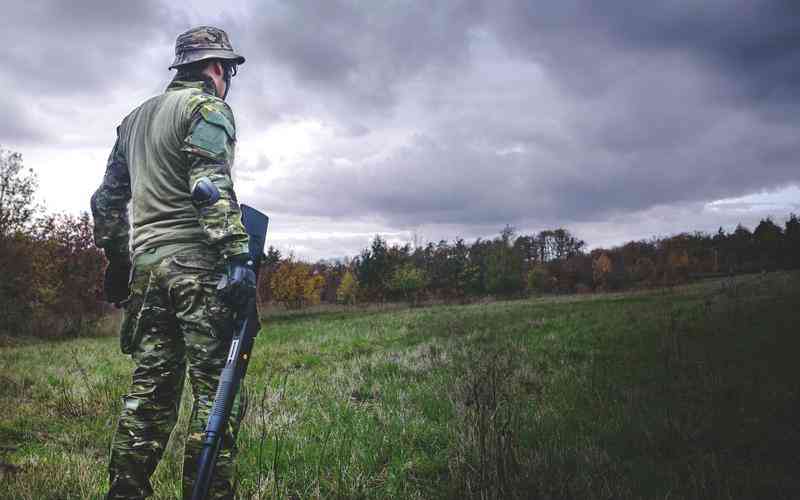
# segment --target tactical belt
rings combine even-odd
[[[139,266],[149,266],[157,264],[166,258],[179,253],[196,251],[201,252],[208,251],[209,246],[201,243],[172,243],[150,248],[140,251],[135,252],[132,261],[134,267]]]

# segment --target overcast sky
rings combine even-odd
[[[0,91],[3,95],[0,146],[20,152],[40,176],[40,194],[49,210],[88,211],[89,197],[101,180],[117,124],[136,104],[162,91],[170,79],[175,36],[193,26],[209,23],[226,29],[236,50],[246,57],[228,97],[237,119],[236,189],[240,199],[272,216],[270,243],[308,259],[356,254],[377,232],[396,242],[494,236],[508,223],[525,233],[563,225],[595,247],[683,231],[731,229],[739,221],[751,227],[770,214],[781,224],[790,211],[800,212],[800,4],[797,0],[607,1],[384,1],[294,0],[253,2],[67,1],[28,0],[4,4],[0,43]]]

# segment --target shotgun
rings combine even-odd
[[[245,376],[255,338],[260,328],[255,295],[243,310],[235,311],[236,321],[236,329],[223,370],[220,377],[215,398],[204,434],[203,445],[198,465],[198,473],[192,494],[192,500],[205,500],[212,480],[221,442],[229,419],[233,403]],[[243,224],[249,236],[249,252],[254,265],[257,280],[264,249],[269,219],[266,215],[247,205],[240,205]]]

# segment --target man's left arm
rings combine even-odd
[[[241,220],[241,213],[234,190],[231,172],[235,151],[235,129],[232,112],[225,102],[215,99],[203,103],[193,115],[190,126],[190,130],[183,147],[188,161],[188,180],[193,202],[197,210],[199,221],[207,236],[209,243],[219,250],[221,256],[227,259],[248,252],[248,236]]]
[[[183,150],[187,154],[189,186],[193,202],[197,210],[199,222],[206,234],[209,242],[226,261],[227,272],[218,286],[218,291],[229,303],[238,307],[244,306],[255,293],[255,280],[254,265],[249,254],[249,237],[241,220],[241,211],[235,194],[231,173],[235,148],[235,129],[232,112],[224,101],[214,98],[202,104],[193,115]]]

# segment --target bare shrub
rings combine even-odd
[[[455,389],[451,396],[455,417],[451,430],[453,442],[450,455],[449,466],[454,496],[461,498],[476,498],[487,499],[516,498],[522,493],[515,488],[521,472],[519,458],[521,449],[519,439],[521,419],[517,383],[518,367],[512,349],[497,349],[483,350],[472,345],[460,352],[456,352],[453,357],[460,373],[454,385]]]

